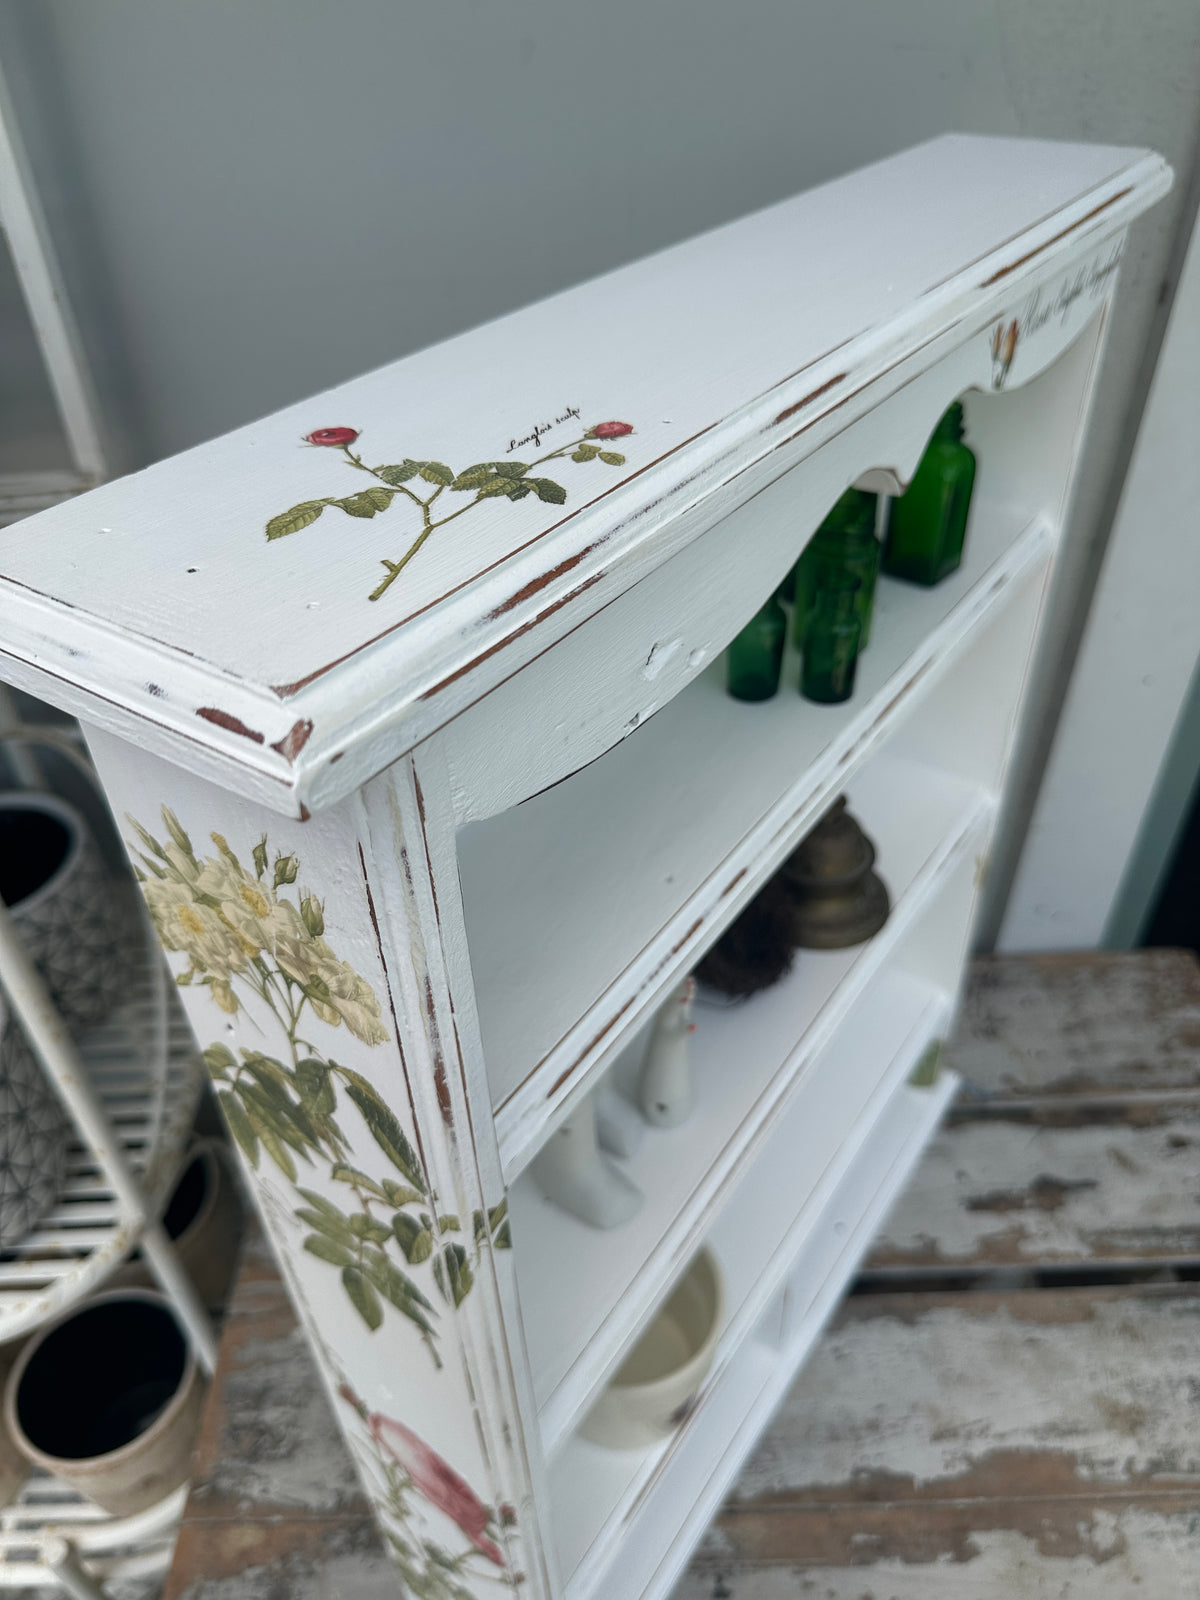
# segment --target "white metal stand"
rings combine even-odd
[[[0,984],[18,1023],[76,1129],[80,1141],[70,1154],[65,1188],[52,1212],[0,1262],[0,1343],[28,1335],[95,1289],[138,1246],[155,1281],[171,1301],[204,1369],[213,1372],[217,1347],[210,1319],[158,1219],[190,1132],[203,1070],[139,900],[144,965],[132,997],[112,1019],[74,1039],[21,942],[8,909],[0,902]],[[102,1577],[149,1575],[166,1569],[185,1495],[180,1489],[137,1518],[114,1518],[63,1485],[35,1476],[11,1507],[0,1511],[0,1592],[53,1582],[79,1600],[103,1597]],[[19,743],[33,777],[40,773],[28,748],[47,743],[92,778],[91,768],[67,734],[10,720],[4,736]]]

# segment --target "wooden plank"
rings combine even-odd
[[[1015,1293],[863,1297],[849,1303],[784,1402],[679,1588],[677,1600],[779,1600],[805,1594],[827,1600],[1012,1600],[1013,1594],[1068,1600],[1191,1594],[1200,1568],[1200,1387],[1194,1382],[1200,1335],[1200,1290],[1192,1285]]]
[[[1017,1102],[1067,1096],[1141,1096],[1200,1092],[1200,966],[1193,951],[1153,950],[1132,952],[985,957],[974,963],[962,1015],[950,1054],[952,1067],[983,1095]]]
[[[1200,1104],[1122,1104],[1011,1110],[959,1120],[938,1135],[864,1265],[867,1272],[987,1271],[999,1267],[1062,1268],[1120,1264],[1192,1264],[1200,1262]]]

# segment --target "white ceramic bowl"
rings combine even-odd
[[[710,1252],[703,1250],[698,1253],[579,1428],[585,1438],[614,1449],[642,1449],[659,1442],[683,1422],[692,1409],[712,1363],[723,1322],[724,1292],[718,1265]]]

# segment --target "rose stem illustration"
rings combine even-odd
[[[310,446],[341,449],[347,463],[377,480],[377,484],[350,495],[302,502],[266,523],[266,537],[270,541],[295,533],[319,519],[326,506],[337,506],[351,516],[369,518],[387,509],[398,494],[405,497],[421,509],[423,528],[399,560],[382,560],[388,574],[369,595],[371,601],[379,600],[436,529],[442,528],[482,501],[503,496],[515,501],[534,493],[543,503],[562,504],[567,498],[565,489],[553,479],[529,475],[533,469],[565,456],[580,464],[597,459],[612,467],[625,464],[625,455],[602,447],[602,443],[633,434],[632,424],[614,420],[589,427],[581,436],[528,463],[515,460],[480,462],[456,474],[441,461],[405,459],[399,463],[370,467],[353,448],[361,431],[343,426],[317,429],[303,437]],[[447,489],[452,493],[475,491],[474,498],[441,518],[434,517],[434,505]],[[434,487],[425,499],[408,485],[417,478]]]

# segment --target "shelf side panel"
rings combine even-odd
[[[500,1279],[511,1274],[508,1223],[494,1149],[479,1162],[443,1006],[428,1001],[437,981],[438,934],[428,917],[431,888],[411,770],[395,771],[368,803],[357,797],[305,823],[281,818],[90,729],[92,753],[211,1075],[248,1181],[342,1430],[400,1576],[418,1593],[453,1562],[464,1594],[490,1595],[515,1572],[524,1572],[531,1600],[549,1600],[552,1590],[512,1384]]]

